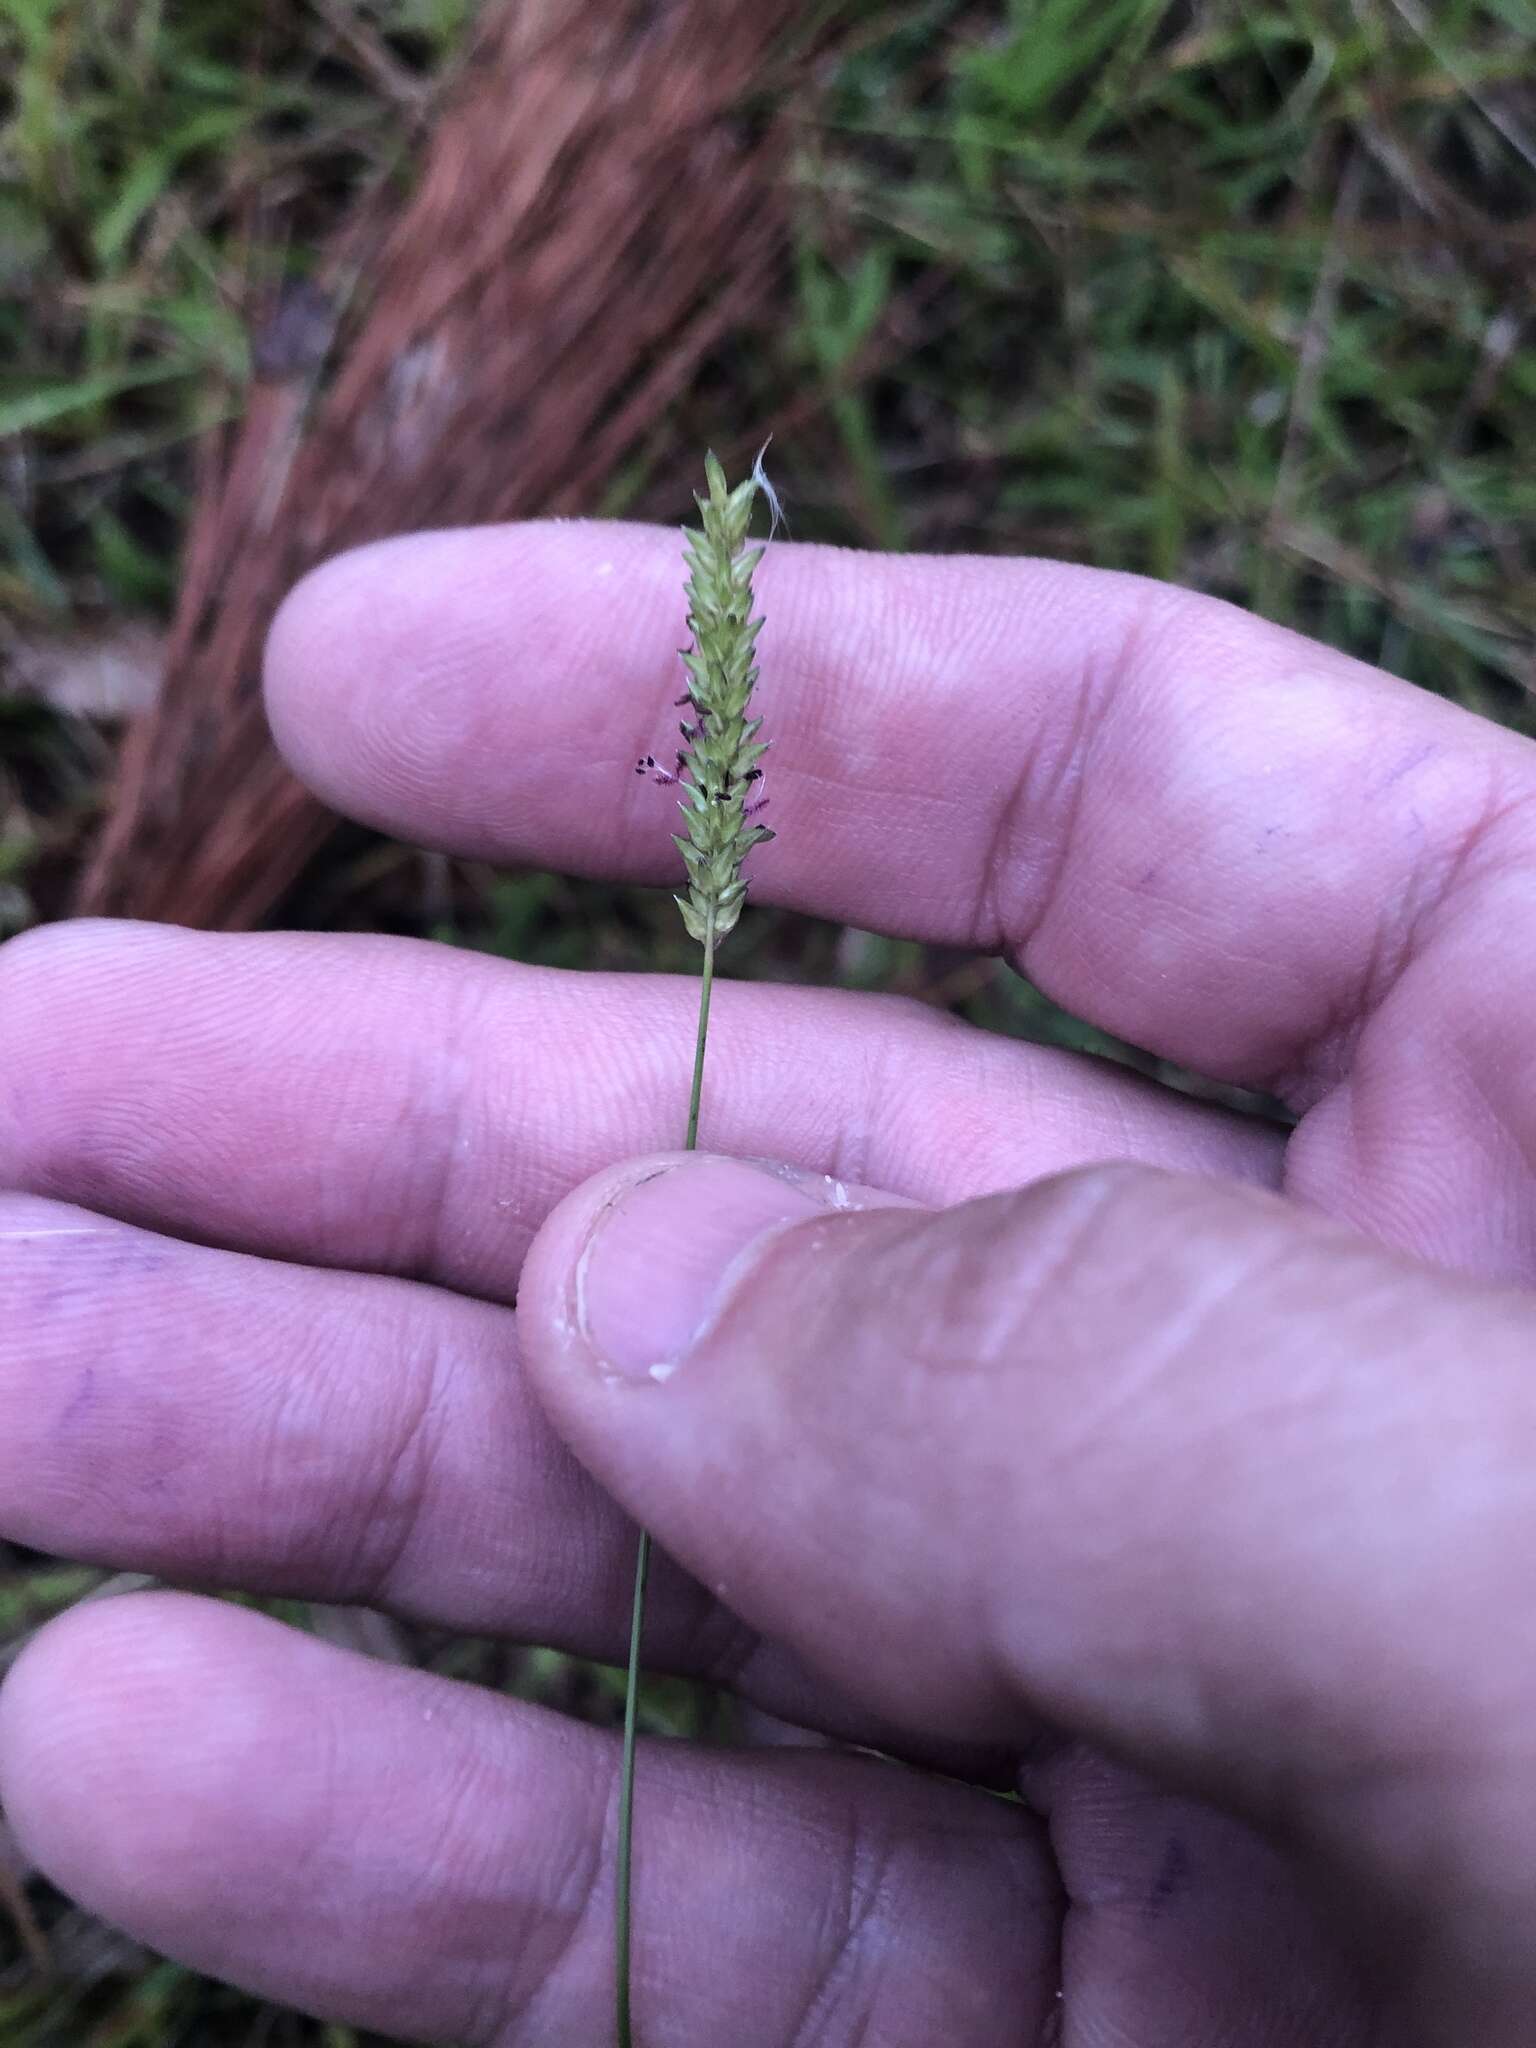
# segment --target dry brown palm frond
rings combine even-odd
[[[720,0],[526,0],[494,9],[439,116],[411,199],[376,193],[339,237],[315,284],[290,291],[257,337],[257,376],[240,423],[207,447],[160,699],[126,741],[111,816],[81,886],[79,909],[233,929],[267,917],[329,833],[332,819],[284,770],[268,740],[258,693],[261,649],[273,610],[305,569],[343,548],[414,527],[591,511],[623,461],[642,446],[721,338],[769,315],[787,247],[783,122],[757,117],[802,10],[791,0],[727,6]]]

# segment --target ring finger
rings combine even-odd
[[[195,1966],[325,2015],[401,2035],[466,2044],[583,2043],[602,2038],[612,2013],[611,1827],[617,1744],[610,1736],[468,1687],[355,1657],[246,1611],[177,1595],[146,1595],[82,1609],[48,1629],[16,1667],[0,1697],[0,1778],[12,1824],[56,1880],[92,1909]],[[688,2044],[879,2041],[891,2048],[994,2048],[1039,2036],[1055,1990],[1058,1891],[1039,1828],[1013,1806],[865,1759],[786,1750],[747,1756],[661,1744],[644,1764],[645,1883],[636,1896],[637,2016],[647,2038]]]

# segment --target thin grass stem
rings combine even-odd
[[[642,1530],[638,1542],[626,1679],[618,1824],[616,1891],[616,2036],[618,2048],[633,2048],[631,2012],[631,1887],[635,1758],[643,1624],[651,1545],[649,1533]],[[712,991],[715,947],[714,914],[712,907],[706,914],[699,1007],[685,1150],[696,1150]]]
[[[618,1827],[616,1893],[616,2035],[618,2048],[632,2048],[631,2003],[631,1885],[634,1771],[641,1641],[651,1545],[648,1531],[641,1530],[637,1553],[626,1686]]]
[[[715,944],[713,911],[707,917],[700,990],[699,1014],[685,1150],[696,1150],[705,1056],[711,1003]]]

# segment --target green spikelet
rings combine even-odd
[[[683,725],[682,796],[686,833],[675,837],[689,876],[688,894],[676,899],[691,937],[710,947],[735,927],[748,891],[741,870],[747,851],[774,836],[744,815],[766,745],[757,738],[761,720],[747,715],[758,673],[753,657],[762,619],[752,617],[752,576],[763,549],[744,545],[759,483],[753,476],[731,490],[713,452],[706,458],[707,495],[696,496],[702,528],[687,530],[689,624],[694,644],[684,657],[693,717]]]

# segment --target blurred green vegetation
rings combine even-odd
[[[733,339],[726,375],[744,436],[777,421],[776,473],[798,536],[901,549],[1037,551],[1174,579],[1248,605],[1526,730],[1531,726],[1536,383],[1528,284],[1536,241],[1536,7],[1516,0],[911,0],[849,8],[846,49],[800,114],[793,294],[776,329]],[[461,50],[471,1],[0,1],[0,664],[17,635],[167,612],[192,490],[198,431],[241,406],[258,296],[297,276],[358,191],[405,175],[431,83]],[[505,875],[348,837],[291,910],[307,923],[414,930],[523,959],[621,968],[694,965],[668,899],[540,875]],[[39,1886],[36,1912],[70,1969],[41,1980],[0,1912],[0,2043],[45,2044],[353,2044],[362,2038],[244,2000],[113,1940]],[[0,934],[58,909],[111,759],[99,727],[41,704],[0,701]],[[904,991],[996,1028],[1117,1053],[999,965],[757,912],[744,925],[732,972]],[[432,1666],[609,1718],[614,1676],[558,1657],[412,1636],[409,1653]],[[0,1646],[103,1578],[0,1549]],[[673,1686],[652,1692],[653,1725],[702,1727],[709,1703]]]

